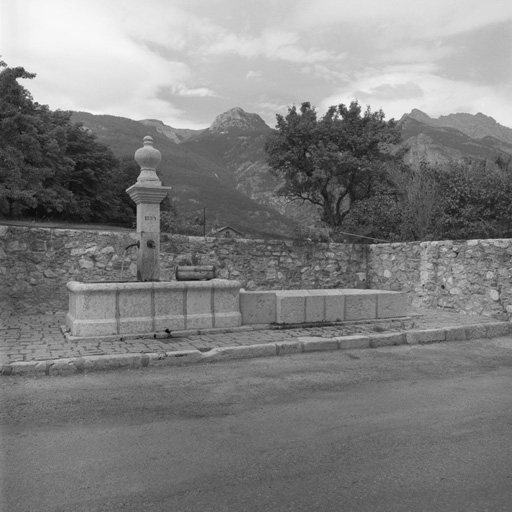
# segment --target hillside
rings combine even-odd
[[[290,203],[285,198],[279,197],[274,193],[281,183],[269,172],[264,149],[266,138],[273,130],[256,114],[245,113],[241,108],[234,108],[218,116],[209,128],[183,142],[183,146],[226,169],[230,172],[230,176],[238,190],[260,204],[270,207],[304,226],[314,227],[318,216],[316,209],[313,205],[307,204]]]
[[[156,147],[162,152],[162,162],[158,170],[163,183],[173,187],[173,197],[178,205],[179,212],[188,218],[193,218],[206,206],[208,213],[208,223],[210,227],[229,225],[251,236],[274,237],[289,237],[297,224],[313,228],[318,226],[318,211],[310,204],[290,203],[274,194],[280,183],[270,174],[264,149],[266,138],[272,130],[259,115],[245,112],[238,107],[218,115],[208,129],[202,130],[175,129],[157,120],[136,121],[107,115],[100,116],[79,112],[73,113],[73,121],[80,121],[97,135],[100,141],[108,145],[118,157],[132,158],[135,150],[140,147],[143,137],[149,134],[154,138]],[[491,118],[482,114],[453,114],[434,119],[415,108],[411,113],[404,115],[399,122],[402,133],[402,144],[409,149],[405,157],[407,163],[417,167],[422,160],[435,165],[463,159],[493,159],[500,156],[507,160],[512,154],[512,130],[498,124]]]
[[[140,147],[144,136],[152,135],[156,146],[162,153],[162,162],[157,170],[164,185],[173,187],[172,195],[176,201],[179,213],[188,218],[196,216],[206,206],[208,227],[229,225],[246,234],[261,237],[285,237],[293,227],[293,223],[273,209],[255,202],[237,190],[230,171],[212,159],[207,159],[184,146],[176,144],[154,126],[124,118],[105,115],[94,115],[82,112],[74,112],[72,118],[72,122],[80,122],[97,135],[99,141],[109,146],[118,158],[133,158],[134,151]]]

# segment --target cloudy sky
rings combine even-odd
[[[176,128],[205,128],[218,114],[237,106],[260,115],[273,127],[276,113],[286,113],[288,107],[309,100],[322,115],[329,106],[357,99],[374,110],[382,108],[388,118],[397,118],[416,107],[433,117],[456,112],[485,113],[504,125],[512,128],[512,0],[137,0],[0,0],[0,56],[10,66],[23,66],[28,71],[37,73],[37,79],[23,82],[38,103],[48,104],[52,109],[77,110],[128,117],[132,119],[157,118]]]

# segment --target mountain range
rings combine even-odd
[[[492,159],[500,156],[507,160],[512,154],[512,129],[500,125],[492,118],[481,113],[474,115],[462,113],[451,114],[434,119],[417,109],[413,109],[411,113],[403,115],[399,122],[402,134],[402,142],[409,150],[405,157],[408,164],[417,165],[422,159],[431,164],[443,164],[451,161],[459,161],[464,158],[479,159]]]
[[[163,156],[158,171],[164,184],[173,187],[172,194],[179,213],[188,218],[196,216],[206,208],[207,214],[207,229],[229,225],[248,236],[288,238],[297,225],[315,227],[317,216],[313,205],[290,203],[274,194],[279,183],[269,172],[264,149],[265,140],[272,130],[258,114],[248,113],[240,108],[234,108],[217,116],[209,128],[202,130],[175,129],[154,118],[138,121],[107,115],[94,115],[83,112],[73,112],[72,121],[80,122],[97,136],[99,141],[109,146],[118,158],[132,158],[136,149],[140,147],[144,136],[151,135]],[[402,143],[408,150],[404,159],[413,166],[424,160],[432,164],[440,164],[465,158],[482,159],[501,157],[507,159],[512,156],[512,129],[503,126],[484,114],[452,114],[434,119],[419,110],[415,109],[397,121],[402,133]]]

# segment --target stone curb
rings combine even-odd
[[[206,352],[196,350],[170,351],[155,353],[135,353],[108,355],[99,355],[51,360],[20,362],[0,365],[0,374],[4,376],[22,375],[29,376],[56,376],[119,369],[133,369],[149,367],[176,366],[251,358],[277,356],[311,352],[374,348],[403,345],[411,345],[435,343],[447,341],[464,341],[480,338],[492,338],[512,334],[512,322],[495,322],[463,326],[455,326],[435,329],[413,330],[403,332],[344,336],[332,338],[325,338],[314,336],[299,336],[296,340],[271,343],[239,346],[218,347]]]

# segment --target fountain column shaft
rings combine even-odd
[[[137,280],[142,281],[158,281],[160,277],[160,265],[159,261],[160,247],[160,204],[137,204],[137,237],[139,244],[139,249],[137,257]]]
[[[137,281],[158,281],[160,277],[160,204],[171,189],[162,185],[156,173],[156,167],[162,158],[160,152],[154,148],[152,138],[148,136],[144,140],[144,147],[139,149],[135,154],[135,158],[141,167],[141,172],[136,183],[127,189],[127,193],[137,205],[137,237],[139,244],[137,260]]]

